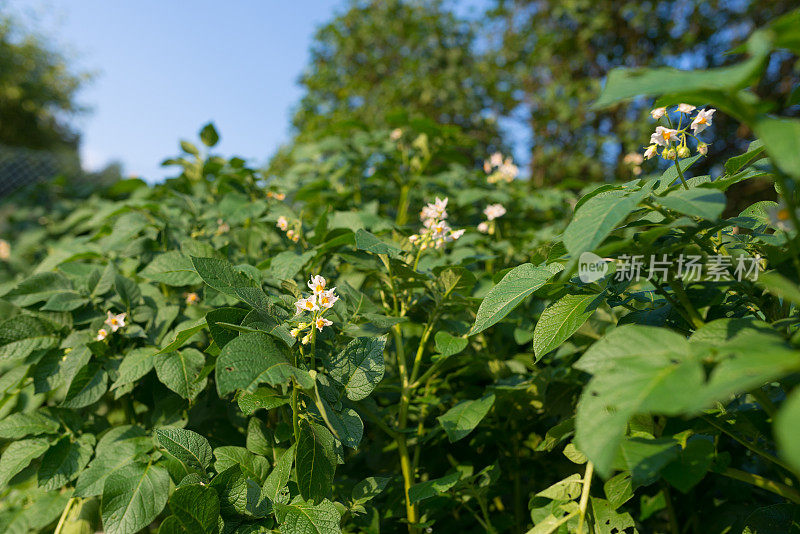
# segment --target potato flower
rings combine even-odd
[[[99,329],[97,334],[95,338],[96,341],[103,341],[108,336],[108,332],[106,329],[102,328],[100,329]]]
[[[485,208],[483,212],[486,216],[488,221],[492,221],[506,214],[506,210],[502,204],[497,203],[489,205]]]
[[[302,322],[290,330],[290,334],[296,338],[300,337],[305,331],[306,333],[300,341],[304,344],[308,344],[313,338],[313,329],[316,328],[321,332],[324,328],[333,324],[332,321],[324,317],[325,313],[334,306],[340,297],[336,294],[336,288],[326,289],[327,285],[326,279],[319,275],[315,275],[310,278],[307,284],[312,293],[309,297],[301,298],[295,302],[296,316],[306,312],[311,313],[311,322]]]
[[[691,128],[696,135],[700,133],[712,124],[712,114],[716,111],[713,107],[708,109],[700,110],[693,120],[692,119]]]
[[[110,326],[112,332],[116,332],[120,328],[124,327],[125,323],[126,313],[114,314],[109,310],[107,313],[107,318],[103,323]]]

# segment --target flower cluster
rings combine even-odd
[[[484,171],[488,174],[487,179],[488,183],[493,184],[500,182],[510,183],[519,175],[519,169],[513,162],[512,158],[510,157],[504,159],[502,154],[498,152],[491,155],[489,160],[484,161]]]
[[[110,311],[107,311],[107,318],[104,322],[104,324],[108,325],[112,333],[125,326],[126,313],[114,314]],[[100,328],[94,340],[99,341],[105,340],[109,333],[107,328]]]
[[[691,114],[697,109],[693,105],[682,103],[676,108],[680,115],[677,128],[668,127],[657,126],[644,153],[644,158],[649,159],[661,152],[661,156],[665,159],[672,160],[689,157],[691,152],[687,144],[687,137],[694,137],[697,141],[697,152],[703,156],[707,153],[708,145],[696,137],[712,124],[712,116],[716,110],[712,108],[699,110],[693,118]],[[669,122],[666,106],[651,110],[651,116],[658,121],[665,116]],[[685,119],[688,124],[683,125]]]
[[[335,292],[337,288],[326,289],[327,282],[323,276],[316,275],[311,277],[308,286],[312,293],[309,297],[299,299],[295,302],[296,316],[306,312],[311,313],[311,321],[307,322],[302,322],[296,327],[291,330],[291,335],[296,338],[308,329],[308,332],[302,337],[301,342],[305,344],[309,343],[312,338],[314,328],[321,332],[326,327],[334,323],[323,316],[339,299]]]
[[[300,237],[299,232],[292,228],[290,228],[290,224],[287,218],[281,215],[277,220],[276,227],[278,227],[281,231],[285,232],[287,237],[294,242],[298,242]]]
[[[286,196],[284,193],[274,192],[269,190],[266,194],[267,198],[274,199],[281,201],[285,200]]]
[[[506,214],[507,211],[501,203],[488,205],[483,212],[487,219],[487,220],[480,223],[477,227],[478,231],[484,233],[494,233],[494,220],[501,217]]]
[[[420,218],[423,223],[423,228],[421,228],[419,234],[415,234],[409,237],[409,241],[415,246],[418,246],[420,250],[424,250],[429,247],[440,248],[446,243],[454,241],[458,239],[464,234],[465,230],[454,230],[447,224],[446,220],[448,216],[446,209],[448,201],[448,198],[440,199],[437,197],[434,203],[427,204],[421,211]]]

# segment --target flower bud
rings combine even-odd
[[[681,158],[686,158],[690,156],[691,152],[689,148],[685,145],[681,145],[677,150],[677,156]]]
[[[662,156],[664,159],[671,160],[676,160],[677,158],[677,151],[673,148],[668,148],[670,149],[666,149],[662,152]]]
[[[708,151],[708,145],[704,142],[699,142],[697,146],[697,150],[699,154],[704,155],[706,155]]]

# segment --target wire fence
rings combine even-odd
[[[24,187],[52,179],[59,175],[75,176],[80,172],[80,163],[77,153],[68,151],[50,151],[6,146],[0,144],[0,199],[8,196]]]

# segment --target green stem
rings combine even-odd
[[[674,277],[670,282],[670,285],[678,300],[685,309],[693,325],[697,329],[701,328],[705,323],[699,314],[689,298],[680,280]]]
[[[683,186],[687,191],[689,188],[685,179],[677,158],[675,160],[675,166],[677,170],[678,174]]]
[[[400,196],[398,204],[398,209],[395,222],[396,226],[402,226],[406,224],[409,201],[410,184],[403,184],[400,189]]]
[[[295,444],[299,443],[300,430],[299,425],[298,391],[298,384],[293,380],[292,385],[291,405],[292,411],[292,419]],[[295,352],[294,359],[294,366],[297,367],[297,356]]]
[[[69,498],[69,500],[60,517],[59,521],[55,530],[53,534],[60,534],[65,524],[70,510],[76,501],[80,500],[75,497]]]
[[[712,417],[706,415],[702,415],[701,418],[712,426],[724,433],[749,450],[767,460],[781,467],[790,473],[794,474],[794,472],[790,466],[778,458],[770,454],[755,447],[755,446],[741,438],[715,421]]]
[[[664,494],[667,513],[670,527],[670,531],[674,534],[681,534],[681,532],[677,520],[676,514],[671,497],[671,493],[668,486],[665,482],[663,490]]]
[[[796,504],[800,504],[800,493],[795,489],[780,483],[765,478],[760,476],[732,468],[726,468],[721,474],[726,477],[746,483],[776,494]]]
[[[585,473],[583,481],[583,486],[579,504],[579,516],[577,530],[577,534],[583,534],[586,511],[587,510],[594,467],[592,462],[588,461],[586,465]]]

